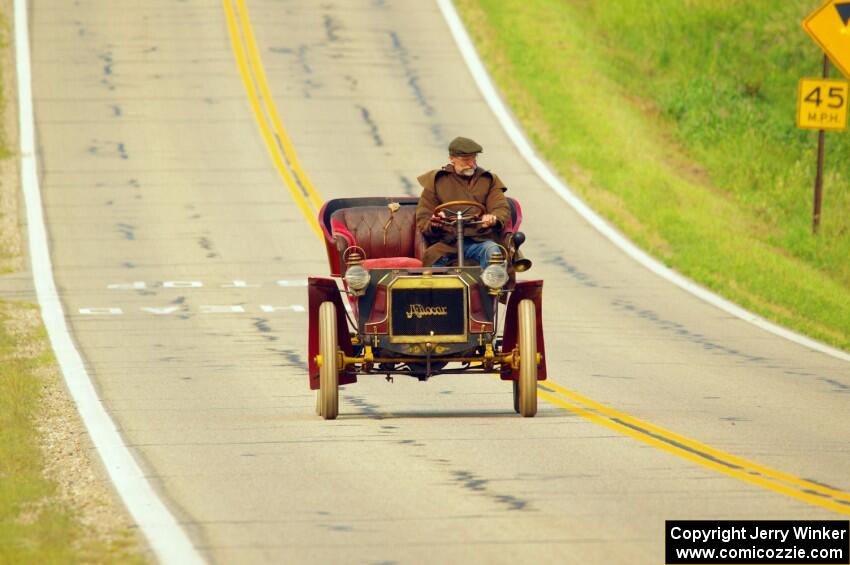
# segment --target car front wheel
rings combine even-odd
[[[522,299],[518,306],[519,319],[518,346],[520,359],[519,368],[519,376],[517,384],[518,412],[524,417],[532,417],[536,415],[537,409],[537,350],[536,337],[537,331],[535,303],[528,299]]]
[[[337,355],[337,327],[336,310],[333,302],[323,302],[319,309],[319,352],[322,358],[322,363],[320,369],[320,385],[317,406],[319,414],[326,420],[336,419],[338,412],[338,378]]]

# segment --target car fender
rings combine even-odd
[[[309,383],[312,390],[317,390],[319,386],[319,368],[315,360],[319,352],[319,337],[318,316],[320,305],[324,302],[329,301],[333,303],[336,309],[337,325],[337,345],[348,356],[352,356],[353,350],[343,303],[339,289],[334,279],[322,277],[308,277],[308,310],[309,314],[308,355]],[[357,382],[357,378],[352,369],[348,368],[339,374],[339,385],[351,384]]]
[[[537,350],[541,357],[541,361],[537,371],[537,380],[546,380],[547,376],[545,348],[542,317],[542,300],[543,280],[532,280],[517,282],[509,298],[506,308],[504,330],[502,344],[502,351],[507,353],[513,350],[517,344],[518,334],[518,306],[521,300],[526,299],[532,300],[535,306],[536,316]],[[520,372],[516,369],[509,372],[503,373],[501,377],[504,380],[517,380]]]

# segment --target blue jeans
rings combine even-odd
[[[464,239],[464,259],[476,261],[483,269],[488,265],[493,254],[497,252],[501,252],[501,248],[495,241],[489,240],[482,242],[477,242],[468,237]],[[438,259],[433,266],[440,267],[447,266],[450,260],[456,257],[456,253],[448,256],[444,256]]]

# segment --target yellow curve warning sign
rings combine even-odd
[[[802,24],[804,29],[823,50],[846,77],[850,78],[850,18],[850,3],[846,0],[829,0],[805,19]]]
[[[803,78],[799,84],[797,107],[797,124],[799,128],[823,130],[843,130],[847,129],[848,113],[848,91],[850,91],[850,83],[842,80]]]

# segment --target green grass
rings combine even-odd
[[[26,334],[10,332],[7,324],[10,317],[36,307],[0,301],[0,564],[102,563],[142,563],[131,531],[114,532],[109,542],[98,541],[86,532],[71,508],[58,496],[56,484],[44,476],[44,458],[38,443],[37,416],[40,412],[45,379],[52,378],[50,368],[55,364],[43,326]]]
[[[3,302],[0,306],[0,408],[0,563],[71,562],[75,555],[71,542],[79,535],[78,528],[68,510],[51,500],[55,499],[56,487],[42,476],[43,461],[36,439],[34,415],[38,410],[42,381],[35,376],[38,369],[51,361],[46,354],[32,359],[17,355],[19,339],[44,339],[44,336],[12,336],[5,330],[10,305]]]
[[[459,0],[455,1],[494,78],[536,146],[583,198],[636,242],[670,266],[745,307],[789,327],[850,351],[850,139],[846,133],[828,133],[821,235],[811,235],[811,213],[817,133],[797,129],[794,120],[798,79],[821,74],[822,53],[799,26],[804,16],[816,7],[816,2],[751,0],[672,0],[604,2],[589,0]]]

